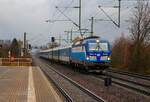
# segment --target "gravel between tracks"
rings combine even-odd
[[[111,87],[106,87],[104,86],[104,82],[102,80],[96,79],[96,78],[89,75],[86,75],[78,72],[74,72],[71,68],[65,67],[67,66],[56,64],[56,63],[52,65],[50,66],[52,66],[59,71],[64,74],[68,77],[72,79],[85,87],[96,94],[101,97],[108,102],[150,102],[150,98],[145,96],[128,90],[120,87],[118,87],[114,85],[110,86]],[[50,64],[49,61],[47,61],[41,60],[44,61],[46,63]]]

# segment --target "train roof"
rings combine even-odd
[[[50,49],[46,49],[48,50],[40,50],[40,54],[42,52],[48,52],[52,50]]]
[[[72,44],[73,43],[68,44],[64,46],[60,46],[52,49],[42,50],[41,49],[40,53],[43,52],[49,52],[53,50],[53,51],[63,49],[69,48],[73,45]]]
[[[96,40],[100,40],[102,42],[110,42],[107,40],[101,39],[100,37],[94,36],[92,37],[88,37],[76,42],[77,43],[72,43],[62,46],[57,47],[52,49],[42,50],[39,52],[49,52],[53,50],[53,51],[63,49],[69,48],[73,45],[77,45],[82,43],[83,44],[87,42],[88,40],[90,42],[91,40],[91,42]]]
[[[68,44],[64,46],[60,46],[58,47],[52,49],[54,50],[63,49],[70,48],[72,44]]]

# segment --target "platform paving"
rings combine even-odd
[[[0,102],[62,102],[61,98],[59,96],[56,92],[51,84],[47,79],[43,73],[40,69],[39,67],[6,67],[2,66],[4,67],[0,67]]]

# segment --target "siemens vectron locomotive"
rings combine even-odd
[[[40,51],[40,56],[47,59],[54,60],[54,61],[66,64],[70,64],[76,67],[73,68],[78,68],[80,70],[85,70],[89,72],[100,72],[108,68],[109,67],[110,59],[110,45],[108,41],[107,40],[103,40],[99,38],[90,38],[85,39],[78,41],[77,42],[64,47],[59,47],[43,51]]]

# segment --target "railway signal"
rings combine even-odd
[[[55,42],[55,37],[51,37],[51,41],[54,42]]]

